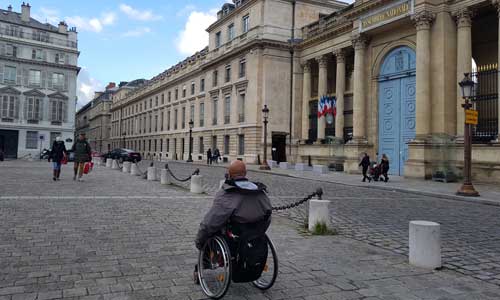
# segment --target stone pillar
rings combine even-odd
[[[308,60],[303,66],[303,85],[302,108],[302,132],[301,134],[302,140],[308,140],[309,136],[309,102],[311,95],[311,68],[310,63]]]
[[[429,136],[431,132],[431,109],[430,84],[431,80],[430,75],[430,30],[433,19],[433,15],[427,11],[422,11],[415,14],[414,17],[417,33],[416,58],[416,139],[426,140]]]
[[[333,52],[336,57],[337,64],[336,77],[336,99],[337,103],[336,108],[337,112],[335,122],[335,136],[339,141],[343,141],[344,127],[344,103],[345,81],[345,55],[342,49],[338,49]]]
[[[472,52],[471,29],[471,20],[472,14],[469,9],[466,8],[461,10],[456,14],[457,28],[457,83],[464,79],[464,73],[472,73]],[[457,140],[463,141],[464,133],[464,111],[462,105],[464,101],[461,94],[460,88],[457,84],[457,113],[456,132]]]
[[[328,61],[326,56],[322,55],[316,59],[318,63],[319,70],[318,83],[318,100],[323,96],[327,95],[327,71],[328,73],[327,64]],[[318,132],[317,136],[319,141],[325,138],[326,119],[324,116],[318,119]]]
[[[366,141],[366,112],[365,87],[366,83],[365,68],[365,51],[368,41],[366,37],[362,35],[357,35],[352,42],[355,50],[354,65],[354,80],[353,103],[353,141]]]

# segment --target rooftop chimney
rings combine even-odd
[[[104,92],[100,92],[96,91],[94,96],[94,100],[95,99],[102,95],[103,93]]]
[[[22,10],[21,15],[21,20],[24,22],[29,22],[30,20],[30,7],[29,3],[26,3],[25,5],[24,1],[21,7]]]
[[[106,90],[108,90],[116,87],[116,86],[115,82],[111,82],[106,86]]]
[[[61,33],[66,34],[68,30],[68,25],[63,21],[61,21],[58,26],[58,32]]]
[[[11,6],[13,5],[9,5],[8,7],[8,11],[11,12],[12,12],[13,7]]]

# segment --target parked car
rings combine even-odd
[[[129,149],[119,148],[111,151],[107,153],[102,156],[104,159],[110,158],[119,160],[120,162],[127,161],[134,161],[138,162],[142,160],[140,153],[134,151]]]

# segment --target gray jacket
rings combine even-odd
[[[253,223],[264,220],[266,216],[271,216],[272,208],[270,201],[265,192],[265,186],[258,183],[253,183],[245,179],[234,181],[226,181],[221,190],[216,195],[212,207],[205,216],[200,225],[196,240],[196,246],[199,250],[208,238],[212,236],[224,228],[227,222],[244,223],[242,224]],[[270,217],[266,226],[266,230],[270,224]]]

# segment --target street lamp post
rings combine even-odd
[[[462,106],[464,109],[465,118],[464,129],[464,169],[463,173],[464,177],[464,181],[462,185],[457,192],[458,195],[465,196],[479,196],[479,193],[475,189],[472,183],[472,167],[471,163],[472,155],[472,129],[471,122],[467,120],[467,111],[472,108],[472,103],[470,103],[470,99],[473,95],[474,83],[470,78],[469,73],[465,73],[465,78],[458,84],[461,88],[462,96],[466,102]]]
[[[264,131],[264,153],[263,157],[264,157],[263,161],[260,167],[261,170],[270,170],[270,168],[267,162],[267,127],[269,114],[269,110],[266,104],[262,110],[263,115]]]
[[[193,162],[192,157],[192,130],[194,126],[194,121],[191,119],[188,124],[189,126],[189,156],[187,162]]]

